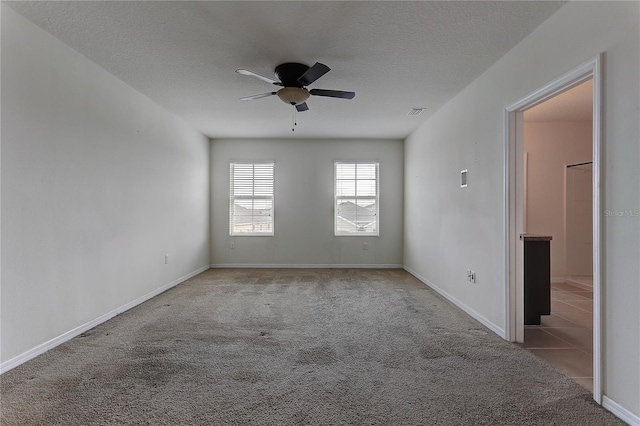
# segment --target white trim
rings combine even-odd
[[[523,233],[527,233],[528,219],[528,180],[529,178],[528,173],[529,157],[529,153],[525,151],[524,153],[523,168],[523,172],[524,176],[523,183]]]
[[[511,261],[510,257],[513,256],[511,245],[511,236],[515,232],[511,230],[512,204],[511,176],[510,171],[512,167],[511,162],[512,151],[510,141],[516,136],[511,134],[515,132],[514,125],[510,122],[515,121],[515,117],[505,108],[503,119],[504,135],[503,181],[503,201],[504,215],[503,219],[504,241],[504,250],[505,256],[503,260],[503,267],[505,279],[505,301],[506,305],[505,312],[505,333],[507,341],[516,342],[516,324],[517,322],[515,304],[515,292],[511,284],[515,282],[515,268],[511,268]]]
[[[220,264],[211,264],[210,267],[214,269],[225,268],[252,268],[279,269],[277,268],[286,269],[403,269],[403,264],[234,264],[222,263]]]
[[[601,131],[602,119],[602,53],[592,60],[593,96],[593,186],[594,193],[593,200],[593,296],[593,370],[593,378],[594,400],[601,404],[603,395],[602,376],[602,290],[602,241],[603,243],[601,224],[602,220],[601,209],[604,191],[602,186],[601,173],[603,167],[602,154],[602,135]]]
[[[86,331],[91,329],[124,312],[152,298],[200,273],[210,269],[209,264],[177,279],[155,290],[129,302],[107,313],[62,334],[21,354],[10,359],[0,364],[0,375],[32,359],[77,336]]]
[[[640,416],[633,413],[616,402],[609,398],[605,395],[603,395],[602,400],[602,406],[623,421],[627,423],[631,426],[640,426]]]
[[[516,255],[515,243],[519,231],[515,223],[518,218],[516,213],[517,203],[515,197],[517,193],[515,183],[517,179],[516,171],[521,164],[514,154],[519,142],[517,135],[516,119],[525,110],[533,107],[590,79],[593,79],[593,248],[593,290],[594,294],[593,305],[593,399],[598,403],[602,403],[602,321],[601,268],[602,264],[601,207],[603,193],[601,183],[602,155],[601,124],[602,74],[601,70],[602,53],[505,108],[504,122],[505,128],[504,165],[505,215],[504,222],[505,244],[505,274],[506,316],[507,322],[505,326],[509,340],[516,341],[523,333],[524,323],[517,318],[523,301],[515,296],[520,284],[515,270],[521,262]]]
[[[599,55],[586,62],[567,73],[561,76],[539,89],[506,107],[506,110],[510,112],[517,111],[524,111],[542,103],[592,78],[593,74],[596,69],[596,64],[601,60]],[[594,89],[596,84],[594,79]]]
[[[405,265],[404,264],[403,269],[408,272],[429,287],[469,315],[474,319],[491,330],[500,337],[506,340],[505,330],[501,328],[474,310],[454,297],[431,282],[427,279]]]

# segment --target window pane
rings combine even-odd
[[[254,195],[257,196],[269,196],[273,195],[273,181],[265,181],[267,180],[262,181],[256,180],[254,183]]]
[[[336,179],[355,179],[356,169],[356,165],[353,163],[336,163]]]
[[[358,163],[357,166],[357,179],[376,179],[376,163]]]
[[[355,180],[342,180],[336,182],[336,196],[350,196],[352,197],[356,195]]]
[[[336,233],[355,233],[356,231],[355,212],[356,208],[355,199],[350,200],[338,200],[336,207],[337,214],[336,215]]]
[[[256,215],[267,215],[267,216],[271,214],[272,206],[272,200],[270,199],[255,199],[254,201],[253,199],[254,205],[254,210]]]
[[[376,197],[376,180],[357,180],[357,196]]]

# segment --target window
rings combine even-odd
[[[273,217],[274,203],[274,163],[230,163],[230,236],[256,235],[269,236],[274,235]]]
[[[371,162],[335,162],[335,236],[342,236],[360,235],[375,236],[379,235],[378,215],[379,211],[379,197],[378,178],[379,164]]]

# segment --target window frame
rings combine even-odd
[[[379,237],[380,233],[380,162],[377,160],[338,160],[334,162],[334,195],[333,199],[334,207],[334,221],[333,225],[334,231],[334,236],[339,237]],[[367,199],[372,200],[376,206],[375,212],[376,220],[375,232],[357,233],[349,233],[339,232],[338,227],[338,203],[339,199],[346,199],[355,200],[356,206],[358,199]],[[375,196],[357,196],[357,166],[360,164],[370,164],[375,165]],[[356,166],[356,173],[354,181],[356,182],[356,192],[354,196],[338,195],[338,168],[340,164],[347,164]]]
[[[229,187],[229,237],[271,237],[275,236],[275,161],[229,161],[229,174],[230,178]],[[271,200],[271,231],[234,232],[234,200]],[[236,165],[249,165],[253,166],[252,181],[252,188],[255,193],[255,165],[272,165],[272,188],[270,196],[266,195],[235,195],[235,186],[234,171]]]

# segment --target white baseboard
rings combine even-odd
[[[554,284],[563,283],[565,282],[565,277],[551,277],[551,278],[550,282]]]
[[[93,328],[118,315],[146,301],[194,276],[211,268],[207,265],[177,279],[159,288],[94,319],[62,334],[23,353],[4,362],[0,363],[0,375],[24,363],[73,338],[88,330]]]
[[[324,269],[328,268],[343,269],[351,268],[358,269],[402,269],[403,265],[399,264],[211,264],[210,268],[263,268],[268,269],[277,268],[288,269],[292,268],[309,269]]]
[[[506,340],[508,340],[504,329],[501,328],[480,314],[451,295],[432,283],[427,279],[404,265],[403,269],[410,273],[421,281],[426,285],[434,290],[446,299],[455,305],[476,320],[488,328],[500,337]]]
[[[640,417],[609,398],[607,396],[603,396],[602,401],[602,406],[613,414],[617,417],[631,426],[640,426]]]

